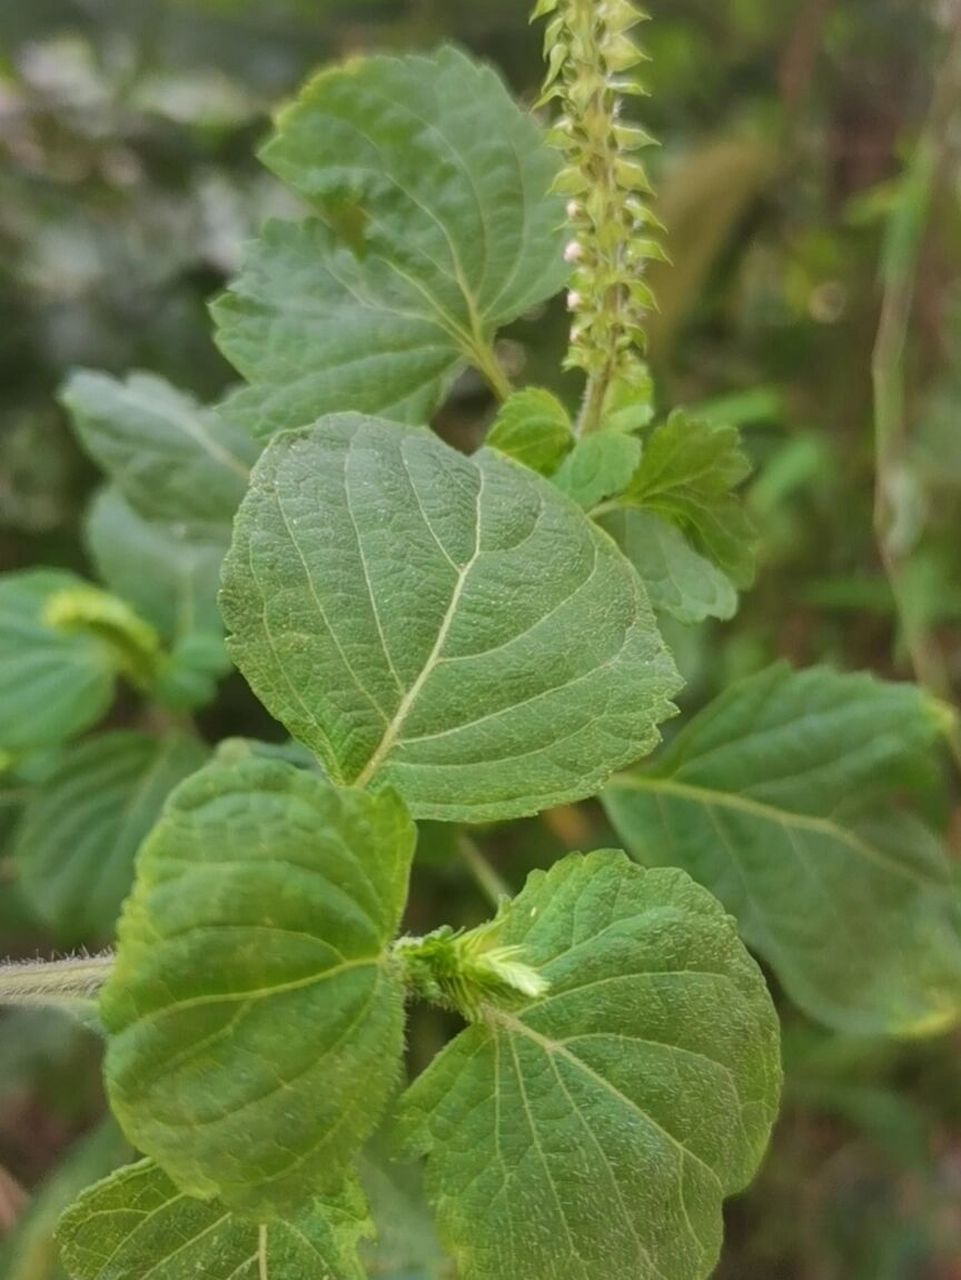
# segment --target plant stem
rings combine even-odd
[[[472,346],[471,358],[475,366],[485,378],[499,401],[503,402],[513,394],[513,385],[501,365],[494,350],[488,343],[478,340]]]
[[[58,961],[33,961],[0,963],[0,1005],[55,1006],[76,1013],[86,1013],[110,974],[114,959],[112,952],[92,957],[76,957]]]
[[[458,840],[458,849],[463,860],[478,886],[494,907],[498,907],[503,897],[512,897],[513,893],[510,887],[493,867],[479,848],[467,835],[461,835]]]
[[[910,160],[898,200],[890,216],[881,265],[883,292],[880,321],[872,362],[876,472],[874,522],[879,551],[917,680],[939,698],[950,696],[950,683],[940,654],[906,600],[904,573],[908,550],[898,530],[898,487],[907,470],[908,434],[906,411],[905,358],[919,262],[933,194],[949,150],[949,133],[961,106],[961,17],[954,22],[948,53],[936,86],[929,116]],[[948,745],[961,770],[961,734],[956,723],[947,732]]]

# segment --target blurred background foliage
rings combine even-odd
[[[937,693],[950,698],[961,682],[961,113],[952,97],[940,125],[936,179],[926,191],[904,368],[906,425],[884,475],[894,518],[895,593],[885,573],[873,527],[877,475],[870,365],[882,307],[882,279],[900,249],[889,234],[895,210],[911,210],[912,159],[929,125],[936,84],[957,51],[958,5],[945,0],[648,0],[649,89],[642,118],[663,144],[652,165],[673,263],[651,273],[661,308],[650,329],[661,407],[684,403],[742,426],[757,467],[749,496],[763,534],[761,575],[733,624],[669,633],[688,680],[687,708],[778,656],[909,678],[920,656]],[[497,63],[522,98],[533,102],[540,75],[538,37],[516,0],[2,0],[0,19],[0,563],[5,569],[41,563],[88,570],[79,521],[99,479],[66,427],[54,396],[71,366],[150,370],[211,402],[233,379],[212,341],[205,303],[236,269],[242,244],[267,214],[287,212],[291,199],[254,159],[272,111],[318,63],[372,47],[409,48],[454,38]],[[912,1046],[831,1037],[785,1009],[788,1099],[775,1144],[755,1188],[730,1207],[724,1280],[961,1280],[961,1042],[956,1036]],[[84,1032],[34,1013],[0,1023],[0,1229],[10,1233],[0,1273],[16,1280],[58,1276],[49,1225],[74,1189],[124,1157],[118,1134],[101,1126],[96,1046]],[[605,842],[599,815],[568,810],[483,835],[486,850],[511,885],[562,848]],[[485,906],[441,830],[423,843],[411,922],[480,918]],[[556,373],[567,322],[558,308],[515,325],[503,352],[520,376],[576,396],[576,384]],[[23,955],[57,948],[22,907],[7,864],[0,861],[0,932],[4,951]],[[467,449],[480,440],[490,409],[480,386],[465,377],[439,429]],[[239,681],[218,702],[208,732],[266,733]],[[418,1011],[411,1043],[416,1066],[446,1034],[436,1015]],[[0,840],[18,808],[14,784],[0,791]],[[957,853],[961,850],[961,816],[944,812]]]

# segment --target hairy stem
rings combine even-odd
[[[76,957],[55,961],[8,962],[0,965],[0,1005],[23,1005],[37,1007],[59,1007],[77,1013],[86,1013],[110,974],[114,960],[112,952],[90,957]]]

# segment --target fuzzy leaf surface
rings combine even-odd
[[[371,1228],[361,1192],[352,1184],[336,1196],[312,1202],[289,1217],[262,1224],[235,1215],[217,1201],[201,1201],[185,1195],[153,1161],[145,1160],[126,1167],[87,1190],[63,1216],[57,1235],[71,1280],[205,1280],[367,1280],[357,1255],[357,1242]]]
[[[741,449],[737,428],[692,419],[679,410],[645,439],[642,459],[623,501],[642,506],[679,527],[690,538],[696,549],[715,563],[738,587],[747,587],[753,582],[756,535],[753,521],[734,490],[750,474],[750,462]]]
[[[61,395],[83,447],[112,480],[130,504],[147,519],[182,522],[199,527],[229,523],[246,488],[250,468],[259,450],[246,432],[226,422],[159,377],[144,373],[131,373],[124,382],[97,372],[82,370],[72,374]]]
[[[322,759],[335,781],[394,785],[416,817],[476,821],[516,816],[593,794],[615,769],[650,750],[679,682],[638,579],[614,544],[546,480],[489,449],[465,458],[429,432],[353,415],[339,415],[275,439],[266,450],[238,516],[221,599],[232,657],[269,710]]]
[[[83,580],[68,572],[43,569],[14,572],[0,576],[0,749],[13,752],[53,745],[66,740],[92,725],[106,712],[112,699],[117,667],[115,653],[97,636],[89,632],[57,630],[44,621],[44,607],[59,593],[85,587]]]
[[[779,1024],[761,975],[717,901],[677,869],[638,873],[620,851],[568,856],[546,873],[535,871],[522,892],[503,910],[500,943],[523,947],[523,958],[550,981],[549,994],[508,1011],[487,1006],[480,1020],[456,1037],[409,1089],[401,1103],[400,1136],[411,1150],[428,1152],[427,1191],[435,1207],[443,1243],[452,1251],[464,1280],[609,1280],[613,1276],[652,1280],[696,1280],[709,1274],[721,1248],[721,1201],[750,1181],[765,1148],[778,1103],[780,1081]]]
[[[709,560],[691,547],[679,529],[652,512],[633,508],[622,508],[601,516],[598,522],[612,537],[638,572],[655,611],[669,613],[687,626],[699,623],[710,617],[729,619],[736,613],[737,593],[730,579]]]
[[[321,210],[322,220],[268,224],[246,259],[240,276],[214,308],[220,348],[252,386],[230,399],[226,413],[261,437],[341,410],[357,410],[411,423],[425,422],[459,370],[489,349],[496,329],[559,291],[567,275],[562,257],[563,204],[549,191],[558,163],[533,119],[517,107],[495,71],[446,46],[432,55],[357,59],[318,75],[279,119],[277,131],[262,153],[265,164]]]
[[[718,896],[737,919],[743,936],[771,965],[790,996],[813,1017],[843,1030],[867,1034],[914,1034],[943,1029],[961,1017],[961,941],[958,894],[936,838],[914,818],[887,808],[889,797],[927,781],[939,721],[931,702],[916,687],[815,668],[797,673],[781,663],[730,688],[691,721],[647,772],[620,777],[603,793],[607,813],[634,856],[647,865],[680,865]]]
[[[178,787],[139,856],[135,888],[122,913],[116,964],[101,997],[101,1015],[109,1036],[105,1073],[112,1107],[133,1145],[156,1160],[185,1191],[260,1213],[339,1187],[351,1161],[377,1119],[400,1071],[404,993],[384,950],[398,927],[416,832],[395,795],[339,791],[318,776],[282,762],[251,757],[233,764],[216,761]]]
[[[557,470],[566,455],[575,445],[575,436],[567,410],[553,394],[543,389],[534,387],[517,392],[502,405],[485,440],[486,445],[511,457],[541,474],[548,475]]]
[[[53,773],[34,790],[18,830],[13,852],[22,888],[33,910],[55,930],[58,940],[66,945],[111,939],[120,907],[133,882],[134,855],[159,815],[164,800],[178,783],[203,765],[208,752],[196,738],[176,732],[160,738],[138,732],[121,730],[97,735],[69,748]]]

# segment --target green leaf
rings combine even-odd
[[[116,654],[100,636],[87,631],[68,631],[51,626],[44,618],[50,602],[67,593],[85,589],[87,584],[71,573],[47,569],[21,571],[0,576],[0,750],[16,752],[59,743],[83,731],[102,717],[112,701],[117,668]]]
[[[54,774],[35,789],[20,826],[13,853],[27,900],[38,915],[55,929],[59,941],[69,945],[111,938],[121,904],[133,882],[133,856],[156,821],[166,796],[179,782],[204,764],[207,751],[195,737],[173,732],[162,739],[134,731],[115,731],[93,737],[69,749]]]
[[[607,498],[620,493],[628,486],[641,458],[641,443],[635,436],[615,430],[592,433],[582,438],[564,460],[561,466],[553,477],[553,483],[584,509],[590,510]]]
[[[319,777],[282,762],[251,758],[233,764],[213,763],[178,787],[139,854],[137,881],[121,917],[116,965],[101,997],[101,1015],[109,1035],[106,1074],[111,1105],[133,1145],[155,1159],[185,1191],[203,1197],[220,1196],[228,1205],[267,1213],[311,1194],[338,1190],[355,1153],[374,1125],[401,1071],[403,987],[384,951],[401,918],[416,831],[395,796],[336,790]]]
[[[263,1224],[235,1215],[219,1203],[189,1198],[149,1159],[124,1168],[86,1191],[63,1216],[57,1235],[71,1280],[195,1280],[351,1280],[367,1280],[357,1256],[357,1241],[371,1229],[362,1195],[354,1183],[336,1196],[308,1204],[286,1219],[275,1219]]]
[[[738,432],[735,428],[693,420],[678,410],[645,440],[642,461],[624,498],[625,503],[642,506],[681,528],[699,551],[714,562],[739,587],[748,587],[753,580],[756,536],[753,521],[734,490],[750,473],[750,462],[740,448]]]
[[[669,613],[683,623],[690,625],[703,622],[708,616],[728,620],[737,611],[737,593],[729,578],[691,547],[678,529],[652,512],[639,509],[622,508],[599,517],[598,522],[612,537],[638,572],[655,611]]]
[[[66,1273],[60,1265],[59,1251],[53,1236],[61,1214],[92,1180],[102,1177],[131,1158],[132,1154],[112,1119],[108,1119],[71,1147],[56,1169],[40,1186],[32,1197],[29,1206],[0,1248],[0,1271],[6,1280],[66,1280]]]
[[[229,522],[246,488],[250,468],[259,450],[246,432],[221,420],[216,413],[201,408],[192,398],[149,373],[132,373],[124,383],[101,373],[79,371],[72,374],[60,395],[84,448],[114,482],[126,500],[145,518],[166,521],[180,521],[200,529]]]
[[[546,873],[534,872],[524,889],[502,912],[502,943],[523,947],[523,958],[550,982],[548,994],[508,1010],[487,1005],[478,1021],[457,1037],[410,1088],[401,1103],[400,1138],[413,1152],[429,1152],[427,1192],[434,1204],[443,1241],[454,1254],[463,1280],[608,1280],[612,1277],[697,1280],[712,1271],[721,1245],[721,1201],[751,1180],[765,1148],[778,1103],[780,1076],[777,1019],[760,973],[718,903],[679,870],[638,872],[619,851],[568,856]]]
[[[548,192],[558,164],[533,119],[518,108],[494,71],[447,46],[431,56],[359,58],[318,75],[279,118],[277,133],[262,152],[266,164],[318,207],[325,221],[268,224],[247,257],[240,277],[214,308],[220,348],[252,386],[228,401],[227,414],[261,437],[312,421],[324,413],[353,409],[411,423],[425,422],[466,362],[490,372],[495,330],[556,293],[564,284],[562,202]]]
[[[792,999],[816,1019],[855,1033],[916,1034],[943,1029],[961,1017],[961,936],[958,929],[959,898],[937,841],[916,820],[885,808],[895,792],[925,783],[932,768],[931,752],[939,727],[939,711],[918,688],[817,668],[797,673],[780,664],[732,687],[690,722],[648,772],[617,778],[603,796],[609,816],[634,856],[648,865],[680,865],[713,891],[736,917],[743,937],[769,962]]]
[[[614,769],[645,754],[658,738],[655,724],[673,711],[668,699],[679,683],[636,576],[613,543],[543,478],[488,449],[467,459],[424,430],[343,414],[277,438],[264,453],[236,522],[221,600],[233,658],[269,710],[319,755],[336,781],[391,783],[418,817],[477,821],[517,816],[595,793]]]
[[[153,624],[166,642],[173,645],[190,636],[222,637],[222,626],[217,601],[221,564],[230,539],[229,523],[218,529],[212,525],[199,533],[180,522],[147,521],[131,506],[116,487],[108,486],[99,493],[88,514],[85,533],[97,573],[109,588],[124,599]],[[220,666],[228,666],[225,653]]]
[[[486,437],[486,445],[513,458],[517,461],[544,475],[553,473],[576,442],[572,425],[566,409],[552,393],[537,387],[525,389],[512,395],[501,407]]]

